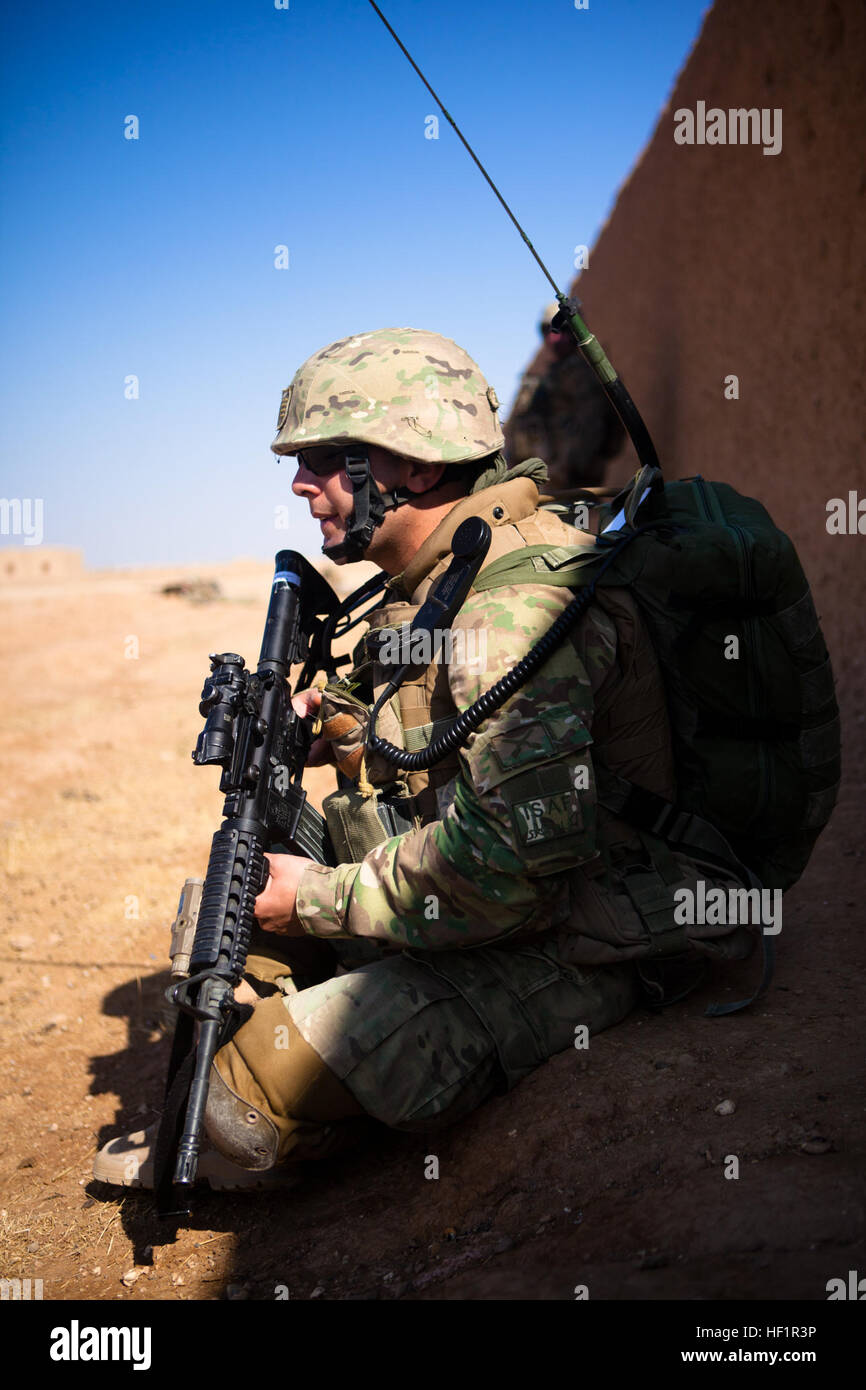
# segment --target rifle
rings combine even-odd
[[[304,662],[297,688],[323,664],[331,668],[330,637],[346,606],[308,561],[295,551],[278,552],[258,667],[252,674],[237,653],[212,654],[199,708],[206,721],[192,756],[195,764],[221,766],[220,792],[225,793],[222,825],[214,834],[189,963],[189,977],[169,986],[166,996],[178,1009],[155,1160],[158,1212],[165,1217],[188,1217],[187,1196],[195,1180],[212,1061],[216,1053],[248,1014],[233,998],[244,971],[254,920],[254,900],[267,883],[268,867],[263,852],[276,847],[332,866],[336,860],[324,818],[307,803],[301,780],[312,737],[309,725],[293,708],[288,680],[291,666]],[[196,1045],[195,1022],[201,1025]]]

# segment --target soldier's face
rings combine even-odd
[[[312,516],[319,521],[325,547],[338,544],[345,539],[346,524],[353,509],[353,493],[342,465],[346,450],[322,448],[308,451],[318,465],[319,461],[324,465],[333,462],[336,466],[335,471],[324,474],[315,473],[299,460],[297,472],[291,488],[295,495],[307,501]]]
[[[307,456],[317,469],[333,465],[333,471],[315,472],[299,459],[298,470],[291,487],[295,495],[306,500],[312,516],[319,521],[325,548],[335,547],[345,539],[348,521],[354,508],[354,495],[342,464],[347,448],[343,446],[336,449],[325,447],[308,450]],[[401,474],[407,467],[406,463],[383,449],[370,445],[368,452],[373,478],[380,491],[385,491],[403,481]],[[380,536],[377,531],[367,556],[373,558],[371,552],[377,549]]]
[[[325,554],[345,540],[355,497],[342,465],[347,450],[344,446],[338,449],[323,447],[303,452],[307,463],[300,459],[292,488],[295,495],[306,500],[313,517],[319,521],[323,537],[323,549]],[[390,510],[375,531],[364,558],[375,563],[391,575],[399,573],[441,517],[442,510],[451,507],[459,490],[453,493],[436,494],[435,504]],[[369,446],[368,451],[372,477],[380,492],[401,488],[422,495],[436,488],[446,465],[442,464],[425,465],[408,460],[376,446]]]
[[[575,343],[573,338],[569,333],[556,331],[548,327],[545,333],[545,341],[558,359],[568,356],[575,350]]]

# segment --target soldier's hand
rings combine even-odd
[[[318,714],[322,699],[322,693],[320,689],[312,688],[300,692],[292,697],[292,705],[298,715],[304,718],[310,715]],[[332,748],[328,740],[320,736],[313,740],[307,759],[307,766],[317,766],[334,761]]]
[[[270,872],[266,885],[255,901],[255,916],[263,930],[291,936],[306,936],[296,913],[296,899],[301,876],[311,861],[304,856],[265,853]]]

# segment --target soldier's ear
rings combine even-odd
[[[434,489],[438,485],[447,466],[445,463],[425,464],[414,461],[409,460],[405,462],[405,473],[401,484],[409,491],[416,494],[423,494]]]
[[[370,446],[369,457],[377,481],[387,488],[401,487],[414,494],[421,495],[437,488],[449,465],[440,462],[429,464],[405,458],[376,446]]]

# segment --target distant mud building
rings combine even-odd
[[[0,582],[4,585],[81,578],[84,572],[81,551],[57,547],[27,546],[21,545],[0,547]]]

